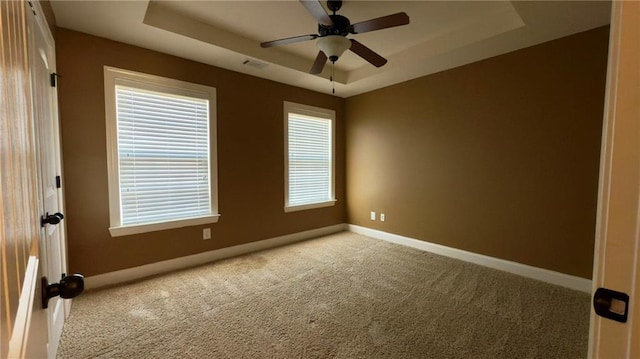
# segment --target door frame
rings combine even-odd
[[[637,343],[640,338],[640,311],[635,310],[639,288],[640,264],[638,251],[640,247],[640,22],[640,1],[613,1],[610,30],[609,53],[601,157],[592,289],[594,293],[597,288],[607,288],[630,295],[627,323],[621,323],[598,316],[592,308],[591,313],[588,358],[636,358],[640,356],[640,347]]]

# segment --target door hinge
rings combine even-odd
[[[31,8],[31,10],[35,17],[36,15],[37,17],[37,14],[35,10],[32,2],[30,1],[28,1],[28,4]]]
[[[55,73],[55,72],[50,74],[50,83],[51,87],[56,87],[57,79],[57,77],[60,77],[59,73]]]
[[[56,187],[57,188],[61,188],[61,175],[60,177],[59,175],[55,177]]]

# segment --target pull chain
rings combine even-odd
[[[333,77],[334,79],[334,74],[335,62],[332,62],[332,73],[330,77],[330,80],[332,84],[332,93],[335,94],[335,83]]]

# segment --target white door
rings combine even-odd
[[[607,93],[603,134],[598,212],[594,264],[593,289],[604,288],[627,294],[630,299],[627,306],[619,302],[611,311],[617,314],[627,313],[626,323],[616,321],[597,316],[592,308],[589,358],[612,358],[621,359],[640,358],[640,249],[639,245],[640,225],[640,1],[613,1],[612,20],[610,30],[610,48],[607,81]]]
[[[42,215],[64,213],[62,193],[60,188],[61,162],[56,88],[51,85],[51,74],[55,73],[55,55],[54,42],[41,10],[37,2],[33,2],[37,15],[29,14],[30,36],[32,41],[31,52],[31,73],[33,89],[33,112],[36,132],[39,169],[39,182],[41,190],[41,201]],[[40,253],[41,275],[46,276],[50,283],[55,283],[60,281],[62,274],[66,272],[66,251],[65,220],[62,220],[58,225],[45,225],[40,236]],[[50,358],[55,356],[64,321],[69,309],[69,301],[55,296],[49,300],[46,314],[48,325],[47,353]]]

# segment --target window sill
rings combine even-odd
[[[318,208],[333,206],[334,206],[337,201],[338,200],[330,200],[330,201],[314,203],[310,204],[301,205],[289,206],[285,206],[284,209],[285,212],[290,212],[299,211]]]
[[[213,223],[217,223],[220,216],[220,214],[209,215],[209,216],[186,219],[147,224],[112,227],[108,228],[112,237],[116,237],[164,230],[192,226],[208,224]]]

